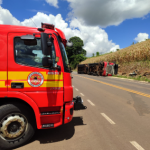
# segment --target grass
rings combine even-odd
[[[96,56],[87,57],[87,59],[97,57],[105,55],[112,53],[114,52],[110,52],[108,53],[107,53]]]
[[[150,79],[146,77],[142,77],[141,75],[135,76],[137,77],[125,76],[118,75],[114,75],[111,77],[116,77],[123,78],[136,80],[141,81],[145,81],[150,82]]]

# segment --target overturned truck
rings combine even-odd
[[[88,66],[87,64],[79,64],[77,68],[77,73],[80,74],[87,74],[88,69],[87,65]]]
[[[115,74],[115,76],[118,72],[118,64],[113,63],[109,62],[104,62],[102,61],[98,63],[81,64],[79,64],[77,70],[78,70],[78,74],[84,73],[85,74],[91,75],[104,76],[111,76]]]

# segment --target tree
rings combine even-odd
[[[99,56],[99,52],[96,52],[96,56]]]
[[[96,55],[93,53],[92,56],[93,57]]]
[[[134,42],[131,44],[134,45]]]
[[[118,51],[121,49],[116,49]]]
[[[77,64],[79,64],[82,60],[83,62],[86,58],[86,49],[85,51],[82,47],[84,46],[83,42],[84,41],[79,38],[80,37],[75,36],[73,38],[72,36],[69,40],[73,43],[73,46],[71,47],[66,47],[66,52],[68,57],[69,63],[72,68],[76,68]]]

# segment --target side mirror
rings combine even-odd
[[[67,41],[66,46],[71,47],[73,46],[73,43],[71,41]]]
[[[52,43],[51,41],[48,41],[49,36],[47,36],[49,35],[45,33],[41,33],[41,43],[42,51],[43,55],[50,55]]]
[[[52,60],[51,60],[47,57],[43,57],[42,59],[42,63],[45,68],[47,68],[51,67],[53,63]]]

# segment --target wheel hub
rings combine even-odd
[[[12,139],[15,138],[19,137],[24,131],[26,126],[26,124],[24,118],[19,116],[20,115],[16,115],[14,116],[10,116],[5,120],[2,122],[2,128],[1,126],[0,130],[2,134],[0,135],[4,138]]]
[[[9,124],[8,126],[8,130],[9,134],[11,132],[17,132],[19,130],[20,126],[21,125],[17,122],[13,122]]]

